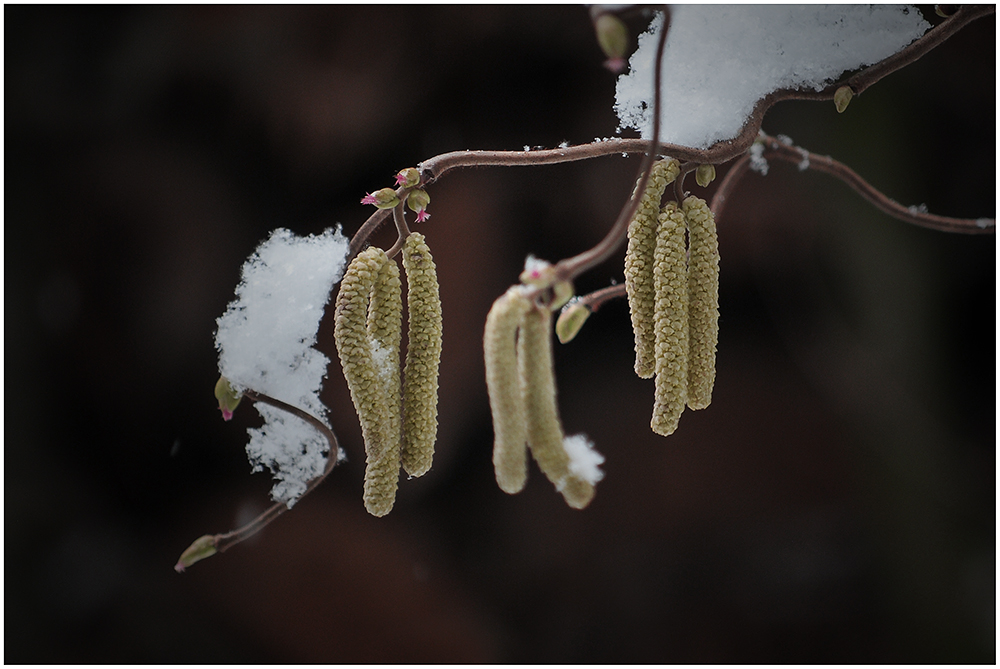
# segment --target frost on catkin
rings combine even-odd
[[[431,469],[437,430],[438,376],[442,345],[442,313],[436,267],[423,235],[413,232],[405,241],[402,252],[408,287],[407,301],[408,315],[408,342],[403,384],[403,422],[402,466],[410,476],[419,477]]]
[[[669,202],[660,213],[654,263],[656,343],[655,354],[656,364],[655,395],[651,427],[657,434],[668,436],[675,431],[684,408],[687,395],[688,317],[688,278],[685,237],[685,216],[675,202]]]
[[[692,196],[684,199],[683,206],[689,232],[689,276],[688,281],[689,341],[687,405],[692,409],[703,409],[710,405],[715,376],[715,363],[718,338],[718,321],[719,317],[718,300],[719,262],[718,242],[714,216],[705,200]]]
[[[551,339],[552,319],[551,310],[534,306],[522,317],[517,346],[517,359],[521,390],[527,417],[527,441],[532,454],[542,472],[562,495],[570,507],[580,509],[586,507],[594,496],[594,486],[589,482],[581,479],[570,471],[570,459],[564,446],[564,435],[557,408],[555,383],[552,360],[552,343]]]
[[[494,441],[493,460],[498,487],[511,495],[520,492],[526,483],[527,473],[527,440],[526,411],[519,380],[517,357],[517,331],[522,317],[531,307],[530,301],[525,297],[521,286],[514,286],[496,300],[487,317],[484,336],[484,353],[487,383],[494,428]]]
[[[362,252],[352,261],[343,278],[336,305],[334,335],[342,366],[361,425],[368,462],[366,470],[364,501],[369,512],[377,516],[386,515],[394,503],[399,467],[399,388],[398,367],[401,309],[400,285],[397,268],[380,249],[373,247]]]
[[[628,228],[628,245],[625,258],[625,282],[635,339],[635,371],[640,378],[651,378],[655,372],[655,339],[654,324],[655,291],[653,277],[653,259],[656,242],[656,228],[661,198],[668,184],[672,183],[679,173],[679,163],[674,159],[665,159],[653,163],[644,195]]]

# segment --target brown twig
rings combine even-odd
[[[593,312],[598,311],[601,306],[607,301],[626,296],[626,290],[625,283],[615,284],[579,297],[576,301],[585,305]]]
[[[764,145],[763,157],[774,158],[799,165],[803,169],[813,169],[830,175],[844,182],[879,210],[894,218],[917,226],[946,232],[966,234],[995,234],[995,218],[964,219],[935,215],[902,205],[883,194],[846,165],[827,156],[821,156],[762,133],[761,138]],[[745,165],[734,164],[713,200],[713,212],[719,217],[729,190],[745,171]],[[719,201],[719,192],[724,193]]]
[[[712,199],[711,208],[716,219],[721,219],[721,216],[731,192],[748,169],[750,161],[750,154],[745,154],[735,161],[730,167],[726,175],[719,184]]]
[[[244,397],[252,401],[267,404],[292,414],[307,422],[326,438],[330,446],[330,452],[327,457],[327,463],[323,472],[308,483],[306,489],[297,499],[300,500],[317,487],[343,458],[336,435],[328,426],[314,416],[296,407],[261,393],[244,390]],[[203,537],[200,541],[207,540],[215,550],[204,557],[215,553],[221,553],[256,534],[274,520],[288,510],[288,505],[278,501],[247,524],[230,532]],[[181,571],[190,564],[179,563],[174,569]]]

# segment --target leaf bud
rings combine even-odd
[[[618,17],[608,13],[603,13],[595,20],[595,29],[599,45],[610,61],[623,61],[628,42],[628,34],[626,26]]]
[[[553,311],[560,308],[568,302],[573,295],[574,289],[572,282],[563,280],[556,282],[553,286],[553,299],[549,307]]]
[[[410,209],[419,215],[426,209],[430,202],[430,196],[424,189],[414,189],[409,194],[407,198],[407,204]]]
[[[215,395],[219,403],[219,408],[223,415],[223,420],[228,421],[232,419],[234,411],[239,404],[242,398],[242,393],[234,389],[226,377],[220,376],[215,387]]]
[[[703,188],[708,186],[716,177],[716,170],[714,164],[701,164],[696,171],[696,182]]]
[[[564,344],[574,339],[581,329],[591,313],[591,309],[587,305],[582,302],[572,302],[564,307],[557,320],[555,327],[556,334],[560,342]]]
[[[213,555],[217,552],[216,540],[214,535],[204,535],[196,540],[183,552],[174,568],[179,573],[183,573],[186,568],[199,561]]]
[[[854,94],[852,89],[847,85],[839,87],[834,94],[834,100],[837,112],[839,113],[843,113],[852,99]]]

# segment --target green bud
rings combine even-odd
[[[609,59],[620,59],[624,57],[628,42],[628,33],[625,24],[617,17],[611,14],[606,13],[599,16],[595,22],[595,27],[598,43]]]
[[[235,390],[230,383],[224,376],[220,376],[215,387],[215,395],[219,403],[219,408],[223,415],[225,421],[231,420],[233,413],[240,402],[242,397],[242,393]]]
[[[696,171],[696,181],[700,187],[707,187],[716,177],[716,170],[714,165],[710,164],[701,164]]]
[[[412,188],[416,186],[420,183],[420,172],[415,168],[410,167],[400,171],[396,176],[396,183],[407,188]]]
[[[183,552],[174,568],[179,573],[184,572],[186,568],[201,560],[209,557],[217,553],[216,540],[213,535],[204,535],[196,540]]]
[[[845,85],[838,88],[834,95],[834,100],[836,107],[838,113],[843,113],[852,99],[854,94],[852,89],[848,86]]]
[[[418,213],[426,209],[430,202],[430,196],[425,190],[419,189],[414,189],[409,194],[407,198],[407,204],[410,209],[415,212]]]
[[[387,187],[373,193],[374,201],[375,206],[380,209],[390,209],[399,204],[399,200],[394,189]]]
[[[581,329],[591,313],[591,309],[582,302],[575,302],[566,306],[562,311],[556,322],[555,329],[559,341],[564,344],[574,339]]]
[[[553,311],[561,307],[568,302],[573,295],[574,291],[573,284],[569,281],[558,281],[553,286],[553,300],[549,307]]]

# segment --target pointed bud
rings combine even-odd
[[[574,289],[572,282],[568,281],[558,281],[553,286],[553,299],[549,307],[553,311],[560,308],[568,302],[573,295]]]
[[[599,16],[595,22],[595,27],[598,43],[609,60],[622,60],[628,45],[628,32],[624,23],[617,17],[611,14],[606,13]]]
[[[848,86],[845,85],[838,88],[834,95],[834,101],[838,113],[843,113],[852,99],[854,94],[852,89]]]
[[[420,172],[415,168],[410,167],[400,171],[395,177],[397,186],[403,186],[407,188],[412,188],[416,186],[420,183]]]
[[[196,540],[183,552],[174,568],[179,573],[183,573],[186,568],[199,561],[213,555],[217,552],[215,535],[204,535]]]
[[[716,177],[716,170],[714,165],[710,164],[701,164],[696,171],[696,182],[703,188],[708,186]]]
[[[219,408],[223,415],[225,421],[231,420],[234,411],[241,401],[242,393],[235,390],[230,383],[225,377],[220,376],[215,387],[215,395],[219,403]]]
[[[560,314],[555,326],[555,330],[560,343],[567,343],[576,337],[591,313],[591,309],[585,304],[581,302],[575,302],[567,305]]]
[[[368,194],[361,200],[361,204],[371,204],[380,209],[389,209],[394,207],[399,204],[399,200],[395,192],[392,188],[384,188]]]

